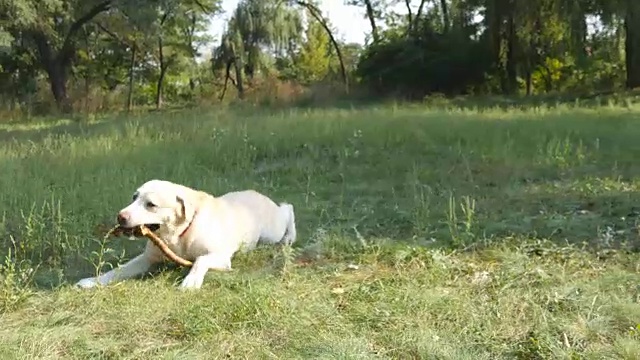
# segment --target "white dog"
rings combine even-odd
[[[190,271],[181,284],[181,288],[200,288],[209,269],[218,270],[231,270],[231,257],[239,250],[248,251],[254,248],[258,242],[272,244],[279,243],[292,244],[296,239],[296,229],[293,205],[286,203],[276,204],[269,198],[253,190],[231,192],[219,197],[167,181],[159,180],[152,180],[145,183],[134,193],[132,203],[119,212],[118,219],[120,226],[127,228],[146,225],[151,229],[178,255],[193,262]],[[165,256],[151,241],[147,241],[144,252],[121,266],[96,277],[86,278],[79,281],[76,285],[86,288],[103,285],[137,276],[147,272],[151,266],[165,260]]]

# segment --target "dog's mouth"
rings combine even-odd
[[[114,235],[132,236],[137,237],[143,237],[143,235],[141,230],[141,226],[130,227],[125,227],[119,226],[115,232],[114,231]],[[160,228],[160,224],[144,224],[143,226],[147,228],[152,231],[156,231]]]
[[[148,228],[149,230],[153,231],[157,231],[160,227],[160,225],[158,224],[145,224],[144,226]]]

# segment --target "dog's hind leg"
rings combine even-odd
[[[279,208],[282,217],[286,219],[286,230],[282,239],[281,242],[286,245],[291,245],[296,241],[297,233],[296,229],[294,208],[292,204],[286,203],[281,203]]]

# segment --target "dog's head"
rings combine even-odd
[[[185,188],[171,182],[159,180],[152,180],[145,183],[136,190],[133,195],[132,202],[118,213],[117,219],[120,226],[126,228],[130,228],[142,225],[145,225],[154,231],[161,228],[168,230],[172,230],[186,222],[190,222],[193,216],[194,210],[188,199],[189,195]]]

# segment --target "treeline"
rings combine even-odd
[[[0,0],[0,97],[4,110],[47,112],[56,109],[62,111],[98,111],[178,104],[212,103],[234,99],[249,101],[285,101],[313,97],[375,96],[420,99],[430,94],[494,94],[525,95],[562,92],[581,94],[639,87],[640,83],[640,0],[346,0],[350,5],[359,7],[370,25],[366,46],[343,43],[333,26],[313,0],[241,0],[231,15],[221,39],[213,39],[205,34],[210,21],[220,13],[220,0]]]

